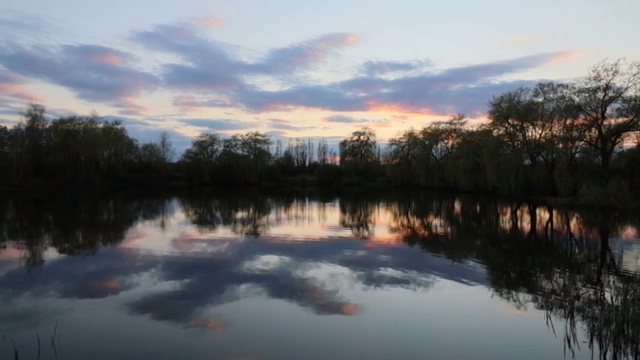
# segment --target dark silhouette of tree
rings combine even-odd
[[[367,178],[376,174],[378,162],[377,153],[377,145],[375,132],[372,129],[365,128],[352,132],[347,139],[341,141],[339,145],[340,155],[340,165],[348,176],[354,179],[361,178]]]
[[[586,136],[583,140],[586,145],[594,149],[599,157],[602,179],[606,185],[611,179],[611,162],[615,152],[623,143],[629,135],[640,130],[640,62],[627,63],[622,60],[611,62],[604,61],[592,67],[585,80],[578,84],[574,96],[575,106],[580,115],[580,123]]]

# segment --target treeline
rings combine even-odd
[[[331,182],[339,183],[339,169],[337,164],[338,154],[330,149],[328,144],[323,138],[316,142],[310,139],[290,139],[285,149],[281,140],[273,142],[270,137],[259,132],[250,132],[243,134],[237,134],[225,139],[217,134],[204,133],[193,140],[191,145],[184,153],[177,165],[187,183],[202,185],[212,184],[237,185],[280,184],[285,180],[296,178],[307,185],[315,181],[315,176],[328,170],[330,175],[323,184],[327,184]]]
[[[157,142],[141,143],[130,136],[120,121],[107,121],[95,115],[63,117],[49,121],[45,116],[44,106],[32,104],[24,111],[22,121],[10,128],[0,125],[0,174],[0,184],[7,186],[34,185],[39,183],[79,185],[111,182],[134,177],[141,174],[162,174],[168,171],[168,165],[174,157],[174,151],[167,133],[161,134]]]
[[[66,117],[47,121],[42,106],[30,105],[24,113],[23,121],[11,128],[0,126],[0,169],[5,176],[0,179],[5,185],[29,183],[35,181],[72,184],[130,182],[152,185],[173,182],[183,185],[274,186],[359,187],[373,185],[381,187],[419,187],[473,191],[509,195],[579,198],[585,204],[618,206],[640,196],[640,148],[635,140],[640,129],[640,63],[628,64],[622,61],[600,63],[591,69],[584,81],[572,84],[548,82],[502,94],[491,99],[488,116],[489,121],[480,126],[470,127],[464,115],[458,115],[447,121],[405,131],[381,147],[373,130],[364,127],[340,142],[337,152],[325,140],[293,139],[285,145],[260,132],[250,132],[225,138],[220,134],[205,133],[196,138],[180,158],[176,159],[170,139],[164,132],[156,142],[141,143],[131,137],[120,122],[104,120],[94,115]]]
[[[640,63],[626,65],[622,60],[611,63],[604,62],[593,67],[584,81],[574,84],[548,82],[502,94],[491,99],[487,123],[474,129],[465,126],[464,116],[457,116],[443,124],[434,124],[419,130],[410,130],[391,140],[387,159],[388,173],[393,183],[399,185],[407,184],[468,190],[514,195],[577,197],[584,203],[602,205],[618,205],[630,201],[632,193],[639,195],[640,148],[637,141],[640,128]]]

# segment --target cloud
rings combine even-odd
[[[179,121],[186,125],[196,126],[206,128],[210,130],[217,131],[240,130],[244,130],[251,129],[254,125],[232,119],[182,119]]]
[[[261,58],[251,61],[244,61],[233,46],[207,37],[191,24],[184,23],[169,25],[158,25],[151,29],[137,32],[131,36],[131,40],[149,49],[175,55],[182,61],[162,65],[163,80],[166,86],[180,90],[228,92],[236,90],[244,85],[245,78],[252,75],[286,76],[320,63],[339,48],[357,43],[358,38],[355,34],[343,33],[325,34],[313,39],[270,50]]]
[[[572,52],[555,52],[528,56],[502,61],[472,65],[399,77],[394,79],[384,79],[377,76],[361,76],[329,84],[293,86],[284,90],[268,91],[253,86],[243,86],[228,95],[232,102],[249,111],[288,111],[304,108],[337,111],[381,111],[434,114],[447,114],[453,112],[475,112],[485,110],[487,103],[493,95],[514,87],[532,83],[519,81],[509,82],[501,80],[502,76],[511,75],[550,63],[569,56]]]
[[[283,142],[288,139],[288,135],[287,132],[280,130],[270,130],[272,131],[267,131],[266,130],[265,135],[269,136],[272,140],[273,141],[279,141]]]
[[[285,74],[317,64],[327,59],[330,54],[339,48],[357,43],[358,41],[358,36],[350,33],[335,33],[331,34],[326,34],[311,40],[298,43],[289,46],[271,50],[264,59],[249,66],[250,69],[259,73],[270,74]]]
[[[162,64],[162,74],[165,86],[177,89],[197,91],[202,90],[219,91],[234,88],[238,82],[238,74],[245,66],[242,62],[233,59],[228,46],[220,42],[206,38],[194,27],[188,24],[176,24],[172,25],[159,25],[149,30],[139,31],[132,34],[131,40],[149,49],[175,55],[183,61],[178,63]]]
[[[345,123],[349,124],[360,123],[369,123],[370,121],[365,119],[361,119],[348,116],[340,115],[333,115],[322,119],[323,121],[333,123]]]
[[[162,25],[134,34],[133,40],[149,48],[178,56],[182,61],[163,65],[163,81],[168,89],[186,91],[199,96],[182,95],[174,99],[174,104],[185,112],[192,112],[205,107],[218,108],[231,107],[250,112],[291,111],[303,108],[344,112],[357,111],[379,111],[413,113],[479,112],[496,92],[506,86],[500,77],[511,75],[566,58],[571,52],[544,53],[506,60],[433,71],[433,63],[425,59],[402,61],[367,61],[360,66],[360,74],[342,81],[324,84],[310,84],[293,77],[298,71],[322,64],[333,53],[343,47],[355,44],[359,40],[355,34],[345,33],[325,34],[312,39],[267,51],[263,57],[248,62],[231,46],[207,37],[188,24]],[[249,80],[256,75],[270,77],[279,84],[279,89],[269,89]],[[463,99],[466,105],[455,105],[454,100]],[[468,99],[469,95],[477,96],[472,100]]]
[[[160,82],[154,75],[135,69],[131,64],[134,58],[132,55],[109,47],[93,45],[73,45],[53,46],[21,45],[11,42],[0,43],[0,61],[8,70],[28,78],[34,78],[47,82],[62,86],[72,91],[81,99],[93,102],[104,103],[132,111],[145,111],[142,107],[135,104],[135,98],[144,92],[156,89]]]
[[[228,107],[233,107],[234,105],[229,98],[222,95],[212,95],[205,99],[201,98],[203,97],[198,98],[193,96],[179,96],[174,98],[173,105],[179,108],[182,112],[186,113],[190,113],[197,112],[199,109],[209,107],[221,108]]]
[[[41,42],[52,41],[52,34],[60,33],[64,30],[44,17],[35,16],[22,12],[3,9],[0,19],[0,34],[10,34],[10,38],[14,41],[19,42],[30,42],[37,41]]]
[[[91,238],[110,239],[105,245],[124,240],[119,246],[103,246],[92,256],[64,256],[48,261],[43,267],[27,272],[20,268],[0,274],[0,286],[8,298],[49,298],[91,299],[112,297],[127,290],[135,290],[138,296],[125,298],[123,307],[133,314],[146,315],[155,320],[171,322],[186,327],[200,323],[204,312],[215,306],[257,296],[285,301],[319,315],[354,316],[360,312],[360,306],[346,298],[341,283],[365,289],[392,289],[429,290],[438,278],[466,284],[488,284],[488,274],[480,267],[462,262],[453,262],[443,257],[399,244],[391,246],[370,246],[372,241],[365,241],[349,236],[336,235],[322,238],[318,241],[304,241],[278,235],[264,235],[275,221],[274,214],[288,213],[278,202],[263,197],[206,199],[196,197],[182,200],[182,209],[187,221],[179,226],[202,225],[201,220],[230,229],[240,237],[218,236],[209,232],[202,234],[192,231],[179,232],[169,243],[169,251],[151,252],[137,248],[135,242],[150,235],[137,231],[136,220],[149,218],[143,214],[150,209],[153,219],[170,207],[165,201],[125,203],[116,207],[125,211],[115,212],[127,221],[115,230],[111,219],[105,226],[94,227],[95,222],[86,223],[93,232]],[[59,250],[83,244],[80,237],[53,243]],[[157,285],[149,292],[145,281],[139,282],[140,277],[152,276]],[[78,214],[68,210],[64,219],[76,219]],[[360,210],[356,205],[344,201],[345,209]],[[370,203],[363,212],[375,211],[375,206]],[[308,207],[313,205],[302,199],[300,205]],[[257,234],[261,237],[241,236],[249,233]],[[66,281],[72,273],[75,281]],[[70,236],[79,236],[75,231]]]
[[[562,52],[558,53],[557,56],[554,57],[551,62],[556,62],[569,61],[579,59],[585,57],[588,53],[587,51],[579,50],[578,51],[574,51]]]
[[[191,21],[191,24],[198,26],[207,27],[218,27],[223,26],[225,22],[224,19],[217,17],[209,17],[207,18],[196,18]]]
[[[39,102],[43,102],[43,98],[27,90],[23,85],[26,79],[13,72],[0,68],[0,99],[9,102],[20,102],[24,103]]]
[[[314,129],[314,126],[305,126],[293,125],[293,121],[289,120],[272,118],[268,119],[269,127],[280,130],[301,131]]]
[[[373,112],[444,115],[458,112],[475,114],[485,112],[491,96],[534,82],[506,80],[519,73],[559,61],[568,61],[580,56],[579,52],[558,52],[537,54],[506,60],[439,69],[428,59],[404,60],[370,60],[359,64],[339,80],[320,82],[307,80],[307,75],[336,59],[342,50],[357,43],[360,39],[354,33],[329,33],[257,53],[216,39],[204,27],[221,26],[221,18],[194,18],[185,22],[158,25],[131,33],[128,39],[147,51],[139,53],[149,57],[149,51],[168,55],[159,58],[156,72],[142,71],[138,64],[142,59],[132,53],[111,47],[91,44],[42,45],[38,42],[0,41],[0,99],[0,104],[44,100],[27,90],[24,85],[33,79],[62,86],[74,92],[78,98],[94,103],[102,103],[116,108],[121,116],[140,116],[152,110],[138,103],[141,96],[158,89],[174,93],[173,105],[183,113],[193,113],[208,108],[232,108],[252,113],[297,111],[303,109],[339,112]],[[341,114],[323,120],[335,123],[357,123],[366,121]],[[288,131],[306,130],[293,123],[271,122],[273,129]],[[209,124],[230,130],[242,128],[227,119],[217,119],[222,122]]]
[[[103,298],[121,293],[123,291],[134,288],[136,284],[130,280],[129,276],[141,273],[149,270],[157,265],[152,258],[142,262],[138,260],[134,253],[123,251],[119,249],[102,249],[99,260],[91,257],[69,257],[50,261],[46,268],[26,273],[23,269],[17,269],[6,274],[0,278],[0,283],[5,288],[11,288],[13,292],[20,294],[28,293],[37,296],[45,296],[53,292],[65,298],[73,298],[86,299]],[[74,274],[74,281],[67,281],[69,274]],[[95,262],[99,261],[99,267]]]
[[[435,65],[432,61],[424,59],[420,60],[406,61],[379,61],[375,60],[366,62],[362,64],[362,71],[368,75],[382,75],[401,72],[408,72],[420,70]]]
[[[189,324],[206,307],[219,305],[262,294],[274,299],[284,300],[321,315],[338,315],[353,316],[359,312],[359,306],[342,298],[340,292],[329,283],[305,274],[310,269],[319,268],[323,263],[349,270],[348,278],[368,288],[385,288],[398,287],[412,289],[428,288],[433,285],[435,276],[467,284],[483,284],[487,282],[486,275],[471,266],[453,264],[447,260],[406,247],[368,247],[367,243],[350,238],[329,238],[322,241],[282,241],[278,238],[246,239],[242,241],[230,241],[220,238],[197,238],[198,244],[190,247],[188,253],[161,257],[157,276],[160,281],[175,281],[183,285],[179,288],[143,296],[127,305],[133,313],[148,315],[157,320],[173,322],[184,325]],[[383,272],[385,268],[394,268],[395,272]],[[224,247],[219,246],[221,241],[226,243]]]

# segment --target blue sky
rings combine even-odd
[[[364,125],[374,128],[383,140],[407,128],[423,126],[461,112],[481,121],[485,116],[488,102],[493,95],[543,80],[573,80],[585,74],[589,66],[605,58],[640,60],[640,2],[636,0],[592,1],[428,1],[406,0],[384,1],[206,1],[202,0],[174,1],[151,0],[92,2],[73,0],[9,0],[0,5],[0,122],[11,123],[19,120],[19,113],[30,101],[44,104],[52,116],[95,111],[101,115],[122,118],[132,134],[147,141],[166,129],[180,145],[204,131],[228,134],[253,130],[264,131],[275,138],[324,136],[335,140]]]

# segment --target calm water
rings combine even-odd
[[[497,359],[632,358],[640,353],[640,243],[635,229],[640,220],[608,213],[583,213],[471,198],[437,197],[431,194],[415,194],[397,198],[294,198],[257,196],[232,197],[69,199],[0,201],[0,359],[65,359]]]

